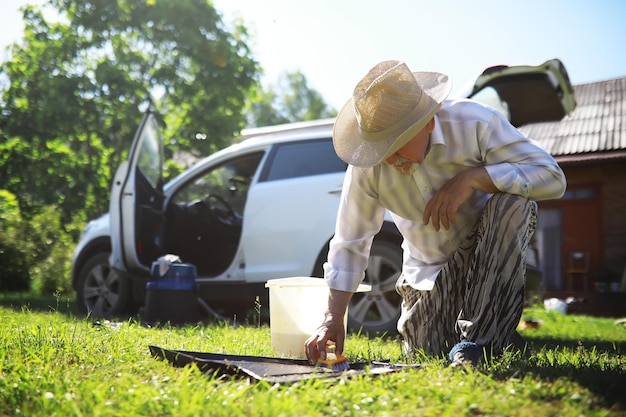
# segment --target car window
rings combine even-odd
[[[471,98],[476,101],[480,102],[497,110],[501,112],[509,121],[511,120],[509,108],[507,102],[503,101],[498,93],[493,87],[487,87],[474,94]]]
[[[256,153],[234,158],[216,167],[214,167],[186,185],[176,193],[172,200],[173,203],[179,205],[185,205],[205,199],[209,194],[215,194],[224,199],[233,209],[238,214],[242,216],[250,184],[252,180],[264,153],[262,152],[256,152]]]
[[[162,162],[160,151],[160,145],[161,141],[159,127],[150,119],[141,133],[141,147],[139,151],[139,158],[137,162],[137,166],[151,185],[152,187],[157,188],[161,178],[161,172]]]
[[[313,140],[281,144],[274,147],[259,181],[273,181],[307,176],[311,176],[346,171],[347,165],[336,154],[332,144],[332,139],[327,139]]]

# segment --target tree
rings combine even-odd
[[[233,23],[229,33],[219,13],[205,0],[50,0],[49,7],[56,9],[60,18],[54,22],[46,21],[40,9],[29,6],[24,9],[25,34],[23,40],[11,47],[11,58],[0,66],[0,74],[7,82],[0,90],[0,185],[16,195],[23,213],[27,216],[47,204],[59,205],[67,222],[76,217],[86,219],[107,211],[110,185],[115,169],[125,157],[144,109],[150,105],[164,114],[167,149],[170,153],[180,149],[199,155],[212,152],[230,143],[230,139],[244,126],[243,106],[250,90],[256,86],[260,69],[247,46],[248,34],[242,23]],[[199,132],[209,140],[194,140]]]
[[[312,120],[334,117],[337,111],[325,103],[320,93],[309,87],[306,78],[299,70],[293,73],[284,73],[280,78],[277,86],[266,90],[260,87],[248,104],[247,111],[247,123],[249,127],[259,127],[292,122]]]
[[[31,278],[29,268],[28,255],[20,246],[20,233],[23,226],[16,197],[6,190],[0,189],[0,229],[2,232],[0,235],[0,291],[21,291],[28,290]]]

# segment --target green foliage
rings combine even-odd
[[[292,73],[287,73],[285,79],[283,80],[281,89],[284,93],[284,111],[292,121],[312,120],[331,117],[336,115],[336,111],[325,104],[321,95],[315,90],[309,87],[305,76],[299,71]]]
[[[613,319],[598,319],[581,316],[559,316],[538,310],[526,312],[542,319],[544,326],[523,332],[530,344],[528,352],[508,354],[480,370],[465,372],[448,368],[443,359],[417,357],[422,367],[389,375],[379,375],[272,385],[267,383],[201,373],[195,365],[177,369],[168,363],[150,356],[147,346],[155,345],[173,349],[256,356],[272,356],[270,329],[266,325],[232,327],[222,323],[201,323],[196,326],[149,328],[134,321],[92,324],[92,320],[76,316],[69,302],[60,297],[44,300],[4,296],[0,294],[0,367],[0,415],[49,415],[320,416],[327,415],[350,416],[419,416],[508,415],[541,417],[546,416],[595,416],[624,415],[626,400],[623,395],[626,385],[626,328],[613,324]],[[351,361],[389,359],[393,362],[405,362],[397,340],[349,335],[346,354]]]
[[[71,258],[75,241],[81,225],[72,223],[62,226],[60,214],[55,206],[44,206],[27,221],[22,218],[15,196],[6,190],[0,190],[0,229],[4,230],[0,237],[0,290],[11,291],[25,291],[32,290],[36,292],[49,294],[56,291],[68,294],[72,289],[70,279]]]
[[[4,232],[2,236],[7,236],[13,232],[20,219],[20,214],[18,202],[16,196],[7,190],[0,189],[0,224],[1,228]]]
[[[0,241],[0,291],[28,291],[30,288],[30,275],[28,259],[27,255],[20,250],[16,245],[9,242],[3,238]]]
[[[21,219],[17,198],[11,193],[5,190],[0,190],[0,229],[2,232],[0,235],[0,292],[7,291],[27,291],[30,287],[30,275],[28,259],[27,255],[20,246],[20,236],[23,223]]]
[[[271,90],[265,90],[259,87],[259,91],[254,94],[248,104],[247,113],[248,120],[247,125],[249,127],[256,127],[271,126],[281,124],[289,123],[289,118],[276,109],[279,99],[276,93]]]
[[[81,228],[82,224],[70,223],[62,226],[58,210],[53,206],[46,206],[28,222],[28,226],[25,230],[25,239],[27,251],[31,256],[30,269],[32,281],[32,290],[40,294],[49,294],[57,292],[69,295],[72,291],[70,276],[72,254],[75,246],[74,241]]]
[[[292,73],[284,73],[281,77],[277,86],[273,86],[266,90],[261,87],[252,95],[247,105],[247,127],[260,127],[293,122],[314,120],[332,117],[336,116],[336,110],[326,104],[319,92],[309,86],[305,76],[299,71]]]
[[[250,53],[246,28],[239,23],[226,26],[218,12],[205,0],[50,0],[46,6],[55,10],[59,18],[50,22],[40,8],[28,6],[23,9],[25,27],[23,39],[10,47],[10,57],[0,67],[0,184],[12,194],[11,218],[2,218],[7,230],[0,239],[0,289],[27,290],[32,280],[34,290],[42,291],[69,291],[69,266],[72,247],[79,235],[75,226],[108,211],[110,187],[115,170],[126,156],[144,109],[150,106],[167,114],[165,133],[167,157],[178,151],[197,156],[207,154],[227,145],[244,124],[242,112],[248,92],[257,84],[259,66]],[[180,171],[180,166],[170,161],[166,171],[171,177]],[[9,211],[5,197],[2,210]]]
[[[48,22],[40,9],[30,6],[24,9],[25,32],[22,41],[11,46],[11,58],[0,65],[0,76],[8,82],[0,90],[0,183],[17,196],[24,217],[30,217],[45,205],[58,204],[64,224],[76,218],[92,218],[107,211],[109,188],[114,171],[125,157],[144,108],[150,105],[166,113],[168,152],[182,150],[200,155],[224,147],[244,125],[242,111],[248,92],[257,82],[259,69],[247,46],[248,34],[242,24],[233,24],[227,29],[219,13],[206,0],[50,0],[49,4],[59,15],[58,21]],[[208,140],[194,140],[200,131]]]

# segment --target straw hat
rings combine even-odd
[[[404,62],[397,61],[383,61],[371,69],[355,88],[352,97],[343,107],[336,118],[333,135],[333,142],[337,155],[347,163],[359,167],[365,167],[377,165],[404,145],[426,126],[440,107],[450,92],[452,84],[447,75],[435,72],[411,72]]]

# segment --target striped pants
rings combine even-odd
[[[526,266],[525,261],[527,247],[536,227],[536,203],[519,196],[498,192],[488,202],[471,234],[464,240],[440,273],[431,291],[414,290],[401,276],[396,285],[396,290],[402,297],[402,310],[397,329],[403,337],[405,351],[409,356],[417,350],[422,350],[427,354],[437,356],[448,353],[452,346],[460,342],[474,342],[497,354],[507,347],[516,329],[523,310]]]

